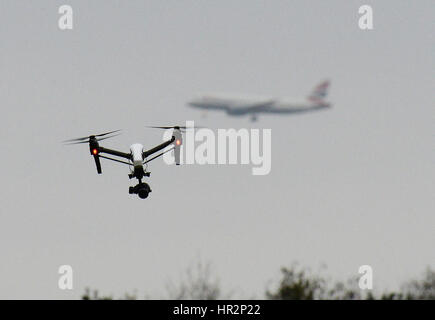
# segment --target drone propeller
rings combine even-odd
[[[88,137],[83,137],[79,138],[71,139],[63,141],[64,144],[69,145],[85,143],[89,143],[91,138],[95,138],[98,141],[100,141],[117,136],[121,134],[116,132],[120,132],[122,130],[114,130],[116,131],[112,131],[100,134],[87,136]],[[113,135],[107,136],[109,134],[111,134]],[[102,138],[97,138],[99,137],[104,137]],[[115,133],[116,133],[118,134],[112,134]]]
[[[165,129],[174,129],[173,136],[174,146],[171,150],[175,151],[174,152],[174,157],[175,163],[176,165],[180,165],[181,161],[180,149],[183,143],[182,133],[186,132],[186,130],[191,129],[199,128],[203,128],[205,127],[197,126],[192,127],[180,126],[147,126],[148,128]]]
[[[197,126],[192,127],[180,126],[147,126],[148,128],[165,129],[177,129],[183,132],[184,132],[188,129],[200,128],[204,128],[205,127]]]

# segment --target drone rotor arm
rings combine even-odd
[[[125,164],[131,166],[132,164],[128,162],[120,160],[105,156],[101,155],[99,155],[99,157],[105,159],[120,163]]]
[[[143,163],[144,164],[146,164],[165,154],[166,153],[171,151],[175,149],[173,148],[175,147],[171,148],[155,156],[150,159],[145,160]]]
[[[151,149],[144,152],[143,153],[143,159],[144,159],[153,154],[163,149],[174,142],[175,140],[175,136],[172,136],[171,140],[169,140]]]
[[[131,154],[115,150],[102,147],[99,147],[98,152],[101,153],[105,153],[116,156],[130,160],[131,160]]]

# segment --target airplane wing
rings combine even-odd
[[[267,109],[271,107],[275,102],[275,100],[267,100],[265,101],[257,102],[241,104],[240,107],[238,104],[237,108],[242,108],[247,110],[248,111],[262,111]]]
[[[324,105],[318,104],[320,105],[307,106],[309,107],[302,105],[296,105],[289,107],[283,107],[277,108],[273,107],[266,109],[263,110],[264,113],[277,114],[291,114],[304,113],[313,112],[322,109],[326,106]]]
[[[189,103],[189,105],[203,109],[210,110],[233,110],[242,109],[246,111],[260,111],[266,109],[274,104],[275,100],[270,99],[268,100],[264,100],[257,101],[242,99],[234,99],[230,100],[217,97],[215,98],[211,98],[210,101],[203,102],[203,101],[196,102],[194,101]]]

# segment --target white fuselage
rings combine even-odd
[[[223,95],[205,95],[188,103],[194,107],[207,110],[222,110],[231,115],[241,115],[263,113],[277,113],[279,114],[300,112],[329,107],[329,103],[322,100],[301,99],[279,98],[263,98],[235,97]]]
[[[260,113],[266,113],[285,114],[298,113],[317,110],[326,108],[331,105],[325,100],[327,95],[330,82],[328,79],[315,86],[305,99],[278,98],[270,97],[238,96],[222,94],[209,94],[203,95],[189,103],[190,106],[201,109],[208,110],[221,110],[230,115],[238,116],[250,114],[254,117]]]
[[[143,169],[143,145],[138,143],[137,143],[130,145],[130,151],[132,159],[131,158],[132,164],[135,170],[139,169]]]

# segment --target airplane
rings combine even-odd
[[[173,129],[172,138],[148,150],[144,149],[143,145],[139,143],[135,143],[130,146],[129,152],[124,152],[107,148],[100,146],[99,142],[119,135],[121,130],[117,130],[63,141],[64,144],[69,145],[89,143],[90,154],[93,156],[98,174],[102,173],[100,158],[109,160],[128,165],[130,168],[130,174],[127,175],[131,179],[136,178],[138,181],[138,185],[129,187],[129,194],[137,194],[142,199],[146,199],[151,191],[150,185],[141,181],[145,177],[150,177],[150,173],[144,165],[170,151],[174,150],[174,156],[176,165],[180,165],[180,148],[182,144],[182,129],[186,129],[186,127],[176,126],[164,126],[160,127],[152,127],[150,128],[169,129]],[[164,149],[172,143],[173,147],[158,154],[149,159],[148,157]],[[118,158],[109,157],[103,154],[114,156]]]
[[[209,95],[203,95],[187,103],[192,107],[205,110],[217,110],[226,112],[229,116],[238,116],[251,115],[251,121],[257,121],[257,115],[261,113],[272,114],[288,114],[303,113],[313,111],[327,109],[332,105],[329,102],[325,101],[330,83],[327,79],[316,86],[306,98],[296,100],[288,98],[252,97],[245,97],[213,94]]]

